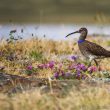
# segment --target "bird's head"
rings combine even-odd
[[[87,35],[88,31],[87,29],[83,27],[84,28],[81,28],[77,31],[71,33],[66,36],[67,37],[71,35],[76,33],[80,33],[80,35],[79,39],[81,40],[85,40]]]

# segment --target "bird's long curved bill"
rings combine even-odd
[[[79,31],[75,31],[75,32],[70,33],[65,37],[67,37],[73,34],[78,33],[79,33]]]

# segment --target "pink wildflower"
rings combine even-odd
[[[88,68],[88,70],[90,73],[95,72],[97,71],[97,67],[96,66],[92,66]]]

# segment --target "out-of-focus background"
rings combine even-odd
[[[44,37],[42,36],[47,36],[50,38],[58,39],[59,38],[63,39],[63,38],[67,33],[77,29],[83,26],[88,28],[90,30],[89,34],[102,34],[107,36],[110,35],[109,29],[110,29],[109,25],[110,21],[110,1],[108,0],[0,0],[0,24],[1,22],[0,29],[0,37],[8,36],[10,30],[17,29],[17,35],[19,34],[20,36],[20,32],[21,28],[26,30],[24,32],[24,37],[27,37],[31,35],[35,36],[39,36]]]
[[[110,1],[108,0],[0,0],[0,22],[6,22],[11,21],[20,23],[23,22],[33,22],[40,23],[38,22],[45,23],[98,23],[96,22],[105,23],[109,23],[110,21]]]

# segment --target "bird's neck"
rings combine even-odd
[[[85,34],[81,34],[79,38],[78,43],[83,43],[85,41],[86,37],[86,35]]]
[[[79,39],[78,41],[78,45],[80,43],[82,43],[86,40],[84,39]]]

